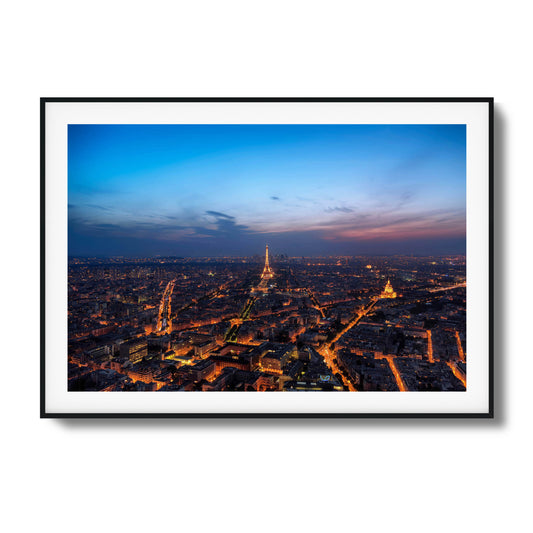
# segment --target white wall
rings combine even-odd
[[[527,2],[403,1],[362,2],[218,1],[47,2],[12,2],[1,11],[2,80],[0,102],[3,260],[2,311],[3,340],[1,387],[4,431],[1,441],[2,485],[7,488],[2,521],[8,531],[141,531],[156,528],[190,531],[340,530],[397,531],[527,530],[531,473],[531,402],[532,350],[528,327],[531,295],[519,293],[530,273],[532,172],[531,37]],[[496,100],[497,259],[496,368],[497,418],[492,421],[83,421],[39,420],[38,256],[39,96],[494,96]]]

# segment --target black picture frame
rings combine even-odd
[[[294,97],[280,98],[241,97],[209,98],[185,97],[179,98],[165,97],[42,97],[40,101],[40,418],[81,418],[85,419],[102,418],[149,418],[153,419],[168,418],[280,418],[327,418],[331,419],[348,418],[435,418],[494,418],[494,247],[494,99],[490,97],[441,98],[435,97],[375,97],[336,98],[313,97],[298,98]],[[488,103],[488,187],[489,191],[488,220],[488,275],[489,283],[487,288],[489,305],[488,314],[488,409],[484,412],[457,412],[441,413],[407,412],[369,413],[361,412],[341,413],[337,412],[325,413],[309,413],[305,412],[283,413],[274,412],[242,413],[229,412],[219,413],[171,413],[151,412],[119,413],[97,412],[89,413],[51,412],[46,406],[46,357],[46,300],[51,296],[46,294],[46,249],[47,245],[46,228],[46,194],[47,178],[46,173],[47,123],[46,106],[50,103],[100,103],[195,103],[199,102],[238,103],[242,102],[253,103],[278,102],[289,103],[429,103]]]

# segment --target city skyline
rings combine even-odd
[[[464,257],[322,258],[281,258],[272,268],[269,250],[266,245],[262,264],[226,258],[209,263],[187,259],[163,261],[141,260],[134,261],[82,259],[69,264],[69,391],[273,391],[384,391],[462,391],[467,387],[466,316],[466,261]]]
[[[69,125],[68,167],[69,185],[69,256],[108,256],[119,255],[143,257],[162,255],[197,257],[248,256],[260,253],[267,242],[273,252],[294,255],[378,255],[403,254],[426,255],[465,254],[466,237],[466,126],[460,125]]]

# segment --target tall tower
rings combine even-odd
[[[268,245],[266,245],[266,253],[265,264],[261,277],[261,279],[271,279],[274,275],[274,274],[269,264]]]

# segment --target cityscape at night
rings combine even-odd
[[[69,125],[68,391],[466,391],[466,131],[464,125],[197,125],[141,126]]]

